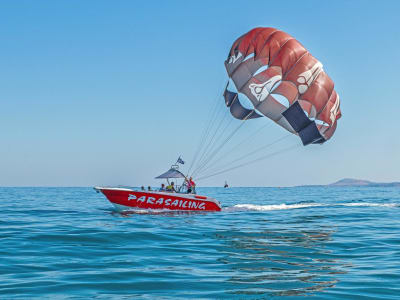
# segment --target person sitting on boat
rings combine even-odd
[[[161,189],[160,187],[159,191],[162,192],[166,191],[165,184],[161,184]]]
[[[144,191],[145,191],[145,190],[144,186],[141,186],[141,190]]]
[[[196,186],[195,182],[194,182],[192,177],[191,176],[188,180],[186,177],[187,191],[187,193],[195,193],[195,184]]]
[[[172,183],[170,184],[166,187],[166,191],[171,192],[176,192],[174,185],[174,182],[170,182]]]
[[[152,191],[151,187],[149,185],[148,187],[148,191]]]

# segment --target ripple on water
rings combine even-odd
[[[87,188],[0,188],[1,211],[0,226],[0,298],[44,298],[153,299],[200,298],[209,299],[267,299],[273,297],[313,297],[317,299],[399,299],[400,265],[399,237],[400,221],[400,199],[398,189],[322,188],[266,188],[205,188],[200,191],[223,202],[223,211],[215,213],[150,212],[146,211],[116,213],[102,196]]]

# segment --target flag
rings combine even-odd
[[[181,158],[180,156],[177,161],[177,163],[184,164],[185,163]]]

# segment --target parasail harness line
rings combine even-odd
[[[244,121],[240,123],[230,135],[210,154],[209,155],[203,162],[203,163],[199,165],[197,169],[194,170],[192,176],[196,173],[200,172],[203,168],[207,166],[215,156],[215,155],[219,153],[219,152],[239,130],[244,124],[245,123],[245,119]]]
[[[211,162],[211,161],[215,156],[215,155],[219,153],[223,148],[239,130],[245,123],[256,111],[256,109],[259,104],[251,110],[250,110],[246,116],[242,119],[242,121],[233,131],[219,146],[210,153],[210,151],[207,155],[203,161],[199,164],[197,168],[193,171],[192,176],[199,172]],[[237,101],[239,101],[237,95],[233,100],[232,102]],[[228,82],[227,86],[230,83]],[[232,118],[231,121],[233,120]]]
[[[228,115],[226,115],[217,122],[216,121],[219,115],[222,110],[223,106],[220,106],[219,110],[215,109],[213,112],[218,111],[212,115],[208,124],[206,133],[201,140],[197,149],[195,157],[192,162],[191,166],[189,169],[188,174],[190,174],[192,167],[196,166],[194,172],[205,162],[208,156],[213,150],[217,142],[232,121],[232,118],[220,133],[220,130]],[[216,108],[217,108],[219,102],[216,102]],[[218,138],[216,138],[218,133],[219,133]],[[220,95],[216,98],[219,99]]]
[[[197,166],[201,165],[209,153],[213,148],[217,140],[215,139],[217,134],[220,130],[223,124],[227,117],[227,114],[222,118],[218,117],[223,110],[223,106],[220,106],[218,111],[218,108],[219,101],[216,101],[215,108],[213,113],[210,117],[207,123],[207,129],[204,136],[201,140],[198,148],[196,152],[196,155],[192,162],[191,166],[188,171],[188,175],[195,164],[199,154],[201,153],[197,163]],[[219,90],[217,95],[216,100],[219,100],[220,94]],[[228,125],[222,131],[220,135],[224,132]],[[215,122],[219,119],[219,122]],[[232,121],[230,119],[229,123]],[[216,126],[214,129],[214,124]]]
[[[264,160],[282,153],[288,152],[302,146],[298,144],[293,146],[286,148],[282,150],[276,151],[267,155],[263,156],[260,157],[251,161],[237,165],[227,169],[222,170],[218,172],[197,178],[196,177],[196,181],[201,181],[201,180],[216,176],[239,168],[253,164],[260,161]]]
[[[249,110],[247,114],[242,119],[243,123],[242,121],[237,127],[217,148],[212,151],[208,152],[204,159],[200,161],[196,169],[193,171],[192,176],[198,175],[198,174],[203,172],[207,166],[223,148],[231,139],[244,124],[245,122],[256,114],[256,110],[258,107],[262,102],[259,102],[253,109]],[[235,102],[240,100],[239,99],[238,94],[235,94],[235,95],[231,101],[230,100],[229,106],[233,106]],[[228,82],[225,89],[226,91],[228,86],[229,84],[229,80]],[[275,142],[271,143],[275,145]],[[263,147],[264,150],[267,147]],[[281,140],[280,138],[277,142]],[[213,149],[213,147],[210,148]],[[272,86],[271,89],[272,91]],[[204,157],[204,152],[203,155]]]
[[[220,88],[217,88],[217,90],[216,95],[213,102],[212,101],[211,103],[211,107],[208,120],[207,119],[203,130],[202,137],[199,141],[199,143],[189,168],[188,173],[188,175],[196,162],[200,153],[206,142],[213,126],[217,119],[218,114],[220,114],[222,110],[222,107],[219,107]],[[220,82],[219,86],[225,87],[225,83],[223,77],[221,76]],[[214,101],[214,105],[212,105],[212,104]]]
[[[213,148],[215,144],[218,139],[216,139],[217,134],[220,130],[222,125],[227,118],[226,119],[227,116],[225,114],[224,118],[221,119],[216,128],[211,136],[211,137],[207,143],[206,147],[205,147],[203,152],[200,157],[198,162],[197,165],[202,165],[206,159],[210,151],[212,151]],[[224,129],[226,129],[229,124],[232,121],[230,120],[228,124]],[[224,131],[223,129],[221,133],[225,132]]]
[[[242,156],[220,166],[215,167],[215,169],[223,169],[235,163],[251,156],[276,144],[286,139],[292,135],[290,134],[288,134],[284,136],[279,138],[276,140],[258,148]],[[203,170],[200,174],[204,173],[208,170],[212,169],[212,166],[210,166],[210,167]]]
[[[219,162],[220,162],[228,157],[243,145],[244,145],[244,143],[248,141],[259,133],[260,133],[262,129],[266,129],[265,128],[270,126],[273,123],[266,123],[266,124],[257,129],[257,130],[250,135],[246,137],[240,142],[230,149],[229,150],[222,153],[216,158],[213,159],[215,159]],[[204,169],[199,171],[198,174],[200,173],[204,173],[205,171],[210,169],[210,168],[214,166],[209,166]]]
[[[214,109],[212,109],[212,114],[211,112],[210,117],[207,122],[207,126],[204,126],[204,128],[203,133],[196,151],[189,168],[188,172],[189,174],[191,170],[197,160],[198,156],[203,148],[211,130],[217,118],[216,117],[221,110],[221,106],[218,112],[218,102],[219,96],[218,94],[215,98],[215,102]]]

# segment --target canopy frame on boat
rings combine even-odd
[[[168,171],[154,178],[157,179],[166,179],[169,186],[170,182],[170,179],[175,182],[176,191],[179,193],[181,193],[183,188],[184,188],[184,184],[185,180],[180,186],[178,183],[178,179],[185,179],[186,181],[186,176],[181,172],[179,170],[179,166],[176,164],[175,164],[171,166],[171,167]]]
[[[160,179],[177,178],[186,178],[184,174],[179,171],[177,166],[175,165],[173,165],[168,171],[154,178],[156,179]]]

